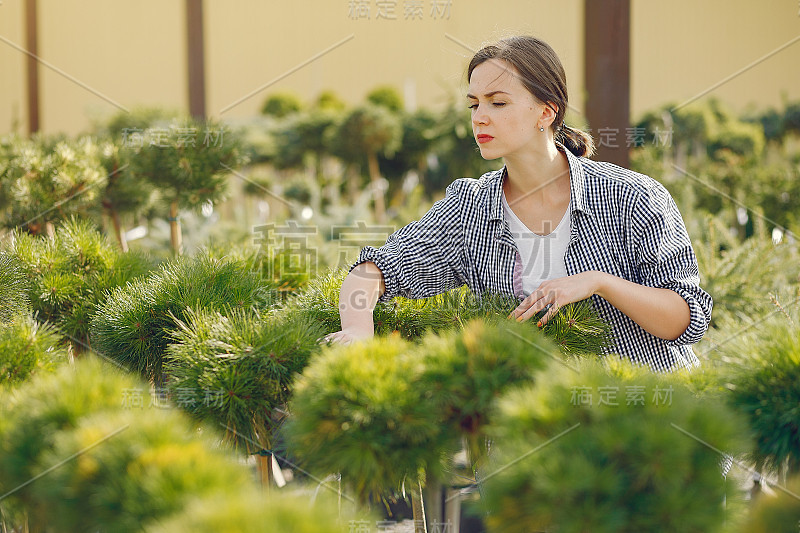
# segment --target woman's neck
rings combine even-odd
[[[521,200],[534,202],[540,204],[555,204],[562,201],[565,193],[569,196],[569,166],[567,158],[556,146],[552,141],[543,145],[541,150],[527,151],[521,154],[515,154],[505,158],[507,177],[504,184],[504,190],[509,201]]]

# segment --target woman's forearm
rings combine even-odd
[[[690,309],[685,300],[677,293],[669,289],[648,287],[602,272],[598,272],[598,280],[596,294],[603,298],[630,318],[648,332],[662,339],[673,340],[677,338],[688,328],[690,321]]]
[[[343,281],[340,292],[339,308],[342,326],[342,330],[356,333],[363,336],[372,336],[374,332],[373,311],[378,299],[385,291],[384,279],[381,270],[372,262],[364,262],[355,267]]]

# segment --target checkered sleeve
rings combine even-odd
[[[690,308],[690,323],[686,330],[676,339],[667,341],[667,345],[676,346],[696,343],[702,338],[710,323],[713,302],[711,296],[701,288],[697,261],[683,220],[673,199],[663,186],[656,183],[635,201],[632,217],[634,232],[633,244],[635,261],[640,273],[643,285],[654,287],[671,289],[684,298]]]
[[[362,262],[373,261],[382,272],[386,289],[377,302],[385,302],[396,296],[411,298],[426,298],[465,284],[463,272],[463,246],[464,238],[462,216],[463,202],[461,196],[465,180],[456,180],[447,187],[445,198],[438,200],[421,219],[410,223],[390,235],[385,244],[379,248],[367,246],[362,249],[356,262],[351,266],[350,271]]]

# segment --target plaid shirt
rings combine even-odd
[[[601,297],[594,295],[591,299],[600,316],[612,325],[614,345],[606,352],[619,354],[638,364],[647,364],[654,372],[696,367],[700,363],[690,345],[700,340],[708,327],[712,308],[712,297],[701,288],[696,258],[682,218],[673,199],[662,185],[648,176],[611,164],[576,156],[557,143],[558,148],[567,154],[570,171],[571,204],[571,238],[564,257],[567,273],[571,275],[590,270],[602,271],[645,286],[671,289],[683,297],[690,308],[690,325],[676,340],[665,340],[652,335]],[[382,272],[387,290],[377,301],[384,302],[396,296],[411,298],[429,297],[466,284],[474,293],[491,292],[512,295],[522,299],[522,265],[518,249],[503,215],[501,198],[505,168],[485,174],[479,179],[465,178],[456,180],[447,187],[445,198],[438,200],[423,217],[394,232],[380,248],[365,246],[350,270],[362,262],[373,261]]]

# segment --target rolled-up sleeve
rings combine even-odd
[[[362,248],[356,262],[350,267],[350,271],[362,262],[373,261],[383,274],[386,290],[377,301],[384,302],[398,296],[409,298],[425,298],[441,293],[464,284],[463,269],[464,240],[462,214],[463,202],[461,196],[464,180],[456,180],[447,187],[445,198],[438,200],[421,219],[410,223],[390,235],[385,244],[379,248],[368,246]]]
[[[652,187],[635,202],[632,217],[634,254],[641,278],[641,284],[652,287],[670,289],[677,293],[687,302],[690,312],[690,322],[686,330],[676,339],[667,341],[670,346],[693,344],[700,340],[709,326],[713,304],[712,297],[700,287],[700,279],[696,257],[683,220],[673,199],[662,185],[657,184]]]

